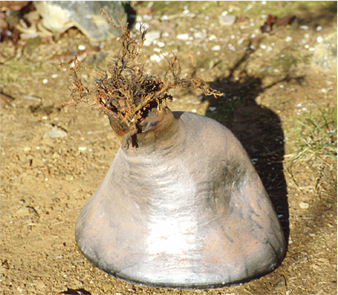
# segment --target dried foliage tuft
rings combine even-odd
[[[118,53],[108,65],[108,71],[98,69],[99,78],[95,78],[95,89],[90,89],[84,86],[79,76],[79,72],[82,68],[79,61],[76,58],[74,68],[70,68],[72,82],[70,86],[71,100],[64,105],[75,106],[81,102],[86,102],[98,108],[105,113],[114,124],[119,127],[120,135],[125,135],[125,144],[127,145],[130,138],[138,132],[141,132],[140,125],[152,109],[159,111],[166,106],[166,102],[172,100],[172,96],[167,93],[169,89],[176,88],[183,88],[193,90],[198,89],[202,89],[205,95],[213,95],[216,97],[223,94],[211,89],[199,78],[184,79],[180,78],[181,68],[178,60],[174,54],[172,59],[167,59],[168,65],[167,70],[163,78],[149,75],[144,69],[144,65],[138,61],[143,55],[141,51],[147,31],[141,27],[140,32],[141,36],[140,40],[132,39],[126,25],[124,27],[121,21],[122,34],[119,40],[121,47]],[[115,25],[109,15],[105,10],[101,10],[101,15],[105,14],[109,23],[115,27]]]

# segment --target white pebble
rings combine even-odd
[[[189,34],[185,33],[187,34],[178,34],[177,37],[176,35],[177,39],[182,40],[184,41],[189,40]]]
[[[195,113],[198,111],[196,109],[192,109],[192,112]]]
[[[317,38],[317,42],[319,42],[319,43],[323,41],[324,40],[323,37],[319,36]]]
[[[165,45],[165,43],[161,42],[158,41],[157,44],[159,47],[164,47]]]
[[[41,82],[44,84],[48,83],[48,79],[45,79]]]
[[[262,44],[261,43],[260,48],[265,49],[266,49],[266,45]]]
[[[304,25],[302,25],[301,27],[300,25],[300,29],[307,30],[308,28],[308,26]]]
[[[156,54],[155,54],[151,56],[150,59],[152,61],[159,62],[164,58],[160,56],[159,56]]]
[[[53,78],[57,78],[58,76],[58,74],[52,74],[51,77]]]
[[[315,48],[311,47],[310,49],[309,47],[309,51],[315,51]]]
[[[87,47],[83,45],[79,45],[78,48],[80,50],[85,50],[86,48]]]
[[[223,11],[221,15],[223,16],[226,16],[228,12],[229,11],[224,11],[224,13]]]
[[[305,34],[304,36],[305,38],[309,38],[309,34]]]
[[[216,45],[212,47],[211,50],[214,51],[218,51],[222,48],[221,47],[220,45]]]
[[[217,37],[215,35],[211,35],[208,39],[210,40],[208,41],[217,40]]]
[[[195,32],[193,35],[195,39],[200,39],[204,37],[205,35],[203,33],[199,32]]]
[[[288,36],[286,38],[286,42],[288,42],[292,41],[292,37]]]
[[[299,205],[301,209],[305,209],[309,208],[309,204],[304,202],[300,202],[302,203],[299,203]]]
[[[81,151],[86,151],[87,149],[87,147],[78,147],[78,150]]]
[[[308,47],[309,49],[309,45],[307,43],[304,47],[307,49]]]
[[[319,25],[316,29],[316,31],[321,31],[322,29],[321,25],[320,27]]]

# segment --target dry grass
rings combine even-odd
[[[285,158],[291,158],[288,163],[286,170],[299,191],[312,189],[316,193],[324,193],[328,191],[333,191],[337,192],[337,179],[336,174],[337,164],[336,160],[337,156],[337,126],[336,111],[333,109],[326,110],[318,109],[317,113],[306,113],[295,122],[292,136],[296,145],[294,154],[285,155]],[[309,177],[307,180],[301,181],[297,179],[297,175],[300,170],[302,171],[307,170]]]

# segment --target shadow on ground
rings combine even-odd
[[[204,96],[202,100],[209,100],[209,108],[205,116],[213,118],[230,129],[241,142],[248,153],[271,199],[280,218],[286,239],[288,241],[289,233],[289,213],[287,195],[287,188],[283,170],[284,144],[284,136],[280,119],[277,114],[267,108],[261,106],[256,103],[255,98],[261,93],[278,83],[294,80],[299,81],[305,77],[292,77],[288,76],[267,86],[263,87],[261,78],[250,76],[245,69],[239,70],[254,50],[247,50],[243,56],[236,63],[230,70],[230,74],[226,77],[220,77],[216,79],[210,84],[211,88],[219,90],[225,94],[215,99],[210,96]],[[235,72],[240,74],[234,75]]]
[[[57,294],[58,295],[91,295],[91,293],[83,289],[67,289],[67,291]]]

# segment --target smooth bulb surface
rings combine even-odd
[[[138,146],[119,150],[101,186],[83,207],[76,223],[76,240],[81,251],[94,265],[113,276],[131,282],[149,286],[175,288],[212,288],[239,284],[257,278],[274,270],[282,261],[285,255],[286,247],[283,232],[274,209],[259,177],[241,144],[227,128],[212,119],[194,114],[168,111],[167,121],[158,129],[166,129],[166,133],[154,131],[138,136]]]

